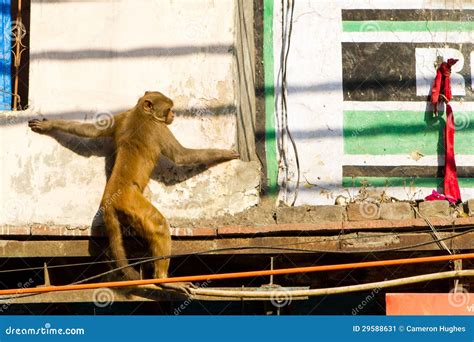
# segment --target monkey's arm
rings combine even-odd
[[[207,164],[214,164],[238,158],[240,157],[238,153],[232,150],[216,149],[192,149],[183,147],[177,140],[169,130],[165,141],[160,145],[162,154],[178,165]]]
[[[73,121],[59,120],[49,120],[43,119],[42,121],[35,119],[28,122],[29,127],[35,132],[42,134],[50,131],[54,129],[76,135],[81,137],[94,138],[108,136],[112,136],[114,129],[114,123],[111,118],[109,122],[101,123],[102,124],[82,123]]]

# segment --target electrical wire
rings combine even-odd
[[[424,257],[370,261],[352,263],[314,266],[298,267],[267,270],[263,270],[239,272],[201,275],[185,276],[168,278],[148,279],[124,281],[105,282],[85,284],[70,285],[48,286],[32,288],[8,289],[0,290],[0,295],[10,295],[53,292],[76,290],[95,289],[106,287],[112,288],[159,284],[177,283],[202,281],[235,279],[242,278],[263,277],[273,275],[299,274],[354,269],[361,269],[388,266],[419,264],[446,261],[463,260],[474,259],[474,253],[465,253],[467,254],[448,255]]]
[[[163,259],[171,259],[181,257],[185,257],[230,251],[237,250],[268,249],[292,251],[306,253],[310,252],[315,253],[328,253],[349,254],[360,253],[355,251],[329,250],[302,249],[292,248],[285,248],[285,246],[304,245],[322,242],[333,241],[341,241],[365,239],[392,236],[398,236],[399,232],[390,234],[384,233],[380,234],[369,234],[361,236],[340,237],[336,239],[332,238],[320,239],[313,241],[309,241],[290,243],[259,246],[251,246],[233,247],[214,249],[191,253],[176,254],[158,257],[144,257],[125,259],[129,261],[137,260],[145,263]],[[101,264],[107,264],[114,263],[122,260],[114,259],[104,260],[89,262],[55,265],[48,265],[47,268],[50,269],[74,267]],[[383,252],[400,250],[414,248],[435,243],[438,243],[437,238],[432,241],[426,242],[414,245],[374,251],[371,252]],[[0,274],[5,273],[19,272],[39,270],[43,270],[44,266],[35,267],[15,269],[0,270]],[[442,240],[449,240],[468,233],[474,230],[474,226],[465,226],[461,228],[473,228],[458,234],[453,235]],[[429,229],[411,230],[410,233],[420,233],[429,232]],[[437,231],[452,231],[452,227],[438,228]]]
[[[296,168],[296,176],[297,176],[295,189],[291,206],[295,205],[298,195],[301,178],[301,174],[299,156],[297,147],[288,125],[287,96],[287,67],[291,41],[291,37],[293,29],[293,22],[295,2],[294,0],[286,0],[286,7],[285,4],[285,0],[281,0],[282,16],[282,45],[280,57],[280,69],[279,74],[281,78],[281,124],[279,125],[282,131],[282,136],[279,140],[279,149],[280,159],[283,163],[285,170],[285,175],[282,184],[285,189],[286,193],[288,193],[288,187],[289,177],[288,168],[289,170],[288,160],[284,145],[284,133],[290,141],[294,153]]]
[[[187,256],[194,256],[225,251],[240,250],[258,250],[265,249],[291,252],[312,253],[327,253],[348,254],[361,253],[357,251],[345,251],[325,250],[305,249],[281,247],[276,247],[279,245],[274,245],[272,246],[257,246],[235,247],[210,250],[201,252],[191,253],[183,255],[179,255],[155,257],[150,258],[147,260],[134,262],[124,266],[114,268],[110,270],[81,280],[73,283],[71,285],[81,284],[91,280],[93,280],[115,272],[125,268],[135,266],[153,261],[174,258],[172,257]],[[474,231],[473,229],[444,238],[417,244],[407,246],[391,248],[392,249],[373,250],[371,253],[399,251],[438,243],[441,241],[450,240]],[[292,245],[312,243],[315,242],[301,242],[303,243],[285,244],[286,245]]]

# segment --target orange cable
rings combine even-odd
[[[397,259],[376,261],[328,265],[290,268],[270,270],[252,271],[206,275],[186,276],[167,278],[108,282],[84,284],[53,286],[48,286],[33,288],[25,288],[0,290],[0,295],[10,295],[66,291],[72,290],[93,289],[107,287],[111,288],[167,283],[185,282],[218,280],[239,278],[263,276],[288,274],[305,273],[327,271],[350,269],[386,266],[424,263],[455,260],[466,259],[474,259],[474,253],[468,253],[464,254],[450,255],[429,257],[411,258]]]

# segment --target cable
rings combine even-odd
[[[236,247],[227,248],[211,250],[200,252],[181,255],[154,257],[144,261],[139,261],[123,266],[114,268],[110,270],[81,280],[73,283],[70,285],[80,284],[99,278],[105,275],[110,274],[125,268],[134,266],[148,262],[180,256],[185,256],[202,255],[222,251],[242,250],[246,249],[250,250],[255,249],[263,249],[309,253],[329,253],[350,254],[359,253],[361,252],[347,251],[321,250],[303,249],[294,248],[274,247],[278,245],[272,246],[258,246]],[[408,246],[392,248],[390,249],[377,250],[371,251],[372,253],[392,251],[397,251],[419,247],[426,245],[437,243],[441,241],[452,239],[474,231],[473,229],[448,237],[444,238]],[[313,242],[303,242],[301,243],[295,243],[290,245],[305,244]],[[289,245],[291,244],[284,244]]]
[[[428,274],[370,283],[319,289],[298,290],[278,289],[272,290],[271,292],[263,291],[227,290],[221,290],[206,288],[199,288],[190,290],[193,296],[216,296],[221,297],[263,299],[309,297],[340,294],[386,288],[395,287],[412,284],[437,280],[466,277],[474,277],[474,270],[463,270],[459,271],[451,271]]]
[[[440,237],[437,230],[436,229],[429,219],[424,215],[421,214],[416,206],[412,205],[412,207],[417,214],[418,215],[423,218],[423,219],[428,225],[431,228],[432,232],[436,239],[439,239]],[[453,253],[447,246],[444,242],[440,240],[438,245],[440,248],[441,249],[445,249],[449,254],[453,254]]]
[[[322,250],[308,249],[286,248],[283,246],[296,245],[304,245],[318,242],[333,241],[340,241],[364,239],[380,237],[386,237],[388,233],[383,233],[381,234],[370,234],[362,236],[346,237],[341,237],[337,239],[330,238],[326,239],[320,239],[317,241],[310,241],[290,243],[259,246],[230,247],[226,248],[214,249],[199,252],[178,254],[158,257],[144,257],[127,259],[128,261],[135,260],[139,260],[144,263],[162,259],[170,259],[180,257],[184,257],[229,251],[238,250],[267,249],[298,251],[305,253],[311,252],[314,253],[345,253],[350,254],[359,253],[352,251]],[[82,266],[86,266],[96,264],[103,264],[114,263],[118,261],[117,259],[112,259],[110,260],[105,260],[79,263],[56,265],[47,265],[48,269]],[[393,251],[413,248],[431,244],[438,242],[438,238],[431,241],[408,246],[372,251],[373,252],[380,252]],[[7,273],[38,270],[43,270],[44,266],[26,268],[1,270],[0,273]],[[474,226],[465,226],[462,228],[473,228],[471,229],[439,240],[450,240],[474,231],[474,230]],[[424,229],[422,230],[418,230],[410,231],[410,233],[422,233],[430,230]],[[452,230],[452,227],[447,227],[445,228],[438,228],[437,231]],[[398,235],[398,233],[394,233],[390,235]]]
[[[258,277],[276,275],[296,274],[329,271],[368,268],[386,266],[416,264],[436,262],[458,260],[474,259],[474,253],[467,253],[465,254],[449,255],[426,257],[398,259],[352,263],[301,267],[277,269],[215,274],[189,276],[155,279],[134,280],[130,281],[107,282],[71,285],[49,286],[30,288],[10,289],[0,290],[0,295],[15,295],[33,293],[40,293],[90,289],[96,289],[106,287],[113,288],[157,284],[206,281]]]
[[[288,123],[287,100],[287,67],[291,41],[291,36],[293,28],[293,24],[294,8],[295,4],[294,0],[286,0],[286,12],[285,7],[284,0],[281,1],[282,15],[282,36],[281,34],[282,46],[280,56],[280,69],[279,74],[281,78],[281,116],[279,125],[282,132],[281,137],[279,140],[279,148],[280,162],[282,159],[285,170],[285,175],[282,181],[282,185],[286,192],[288,192],[288,183],[289,179],[288,168],[288,160],[284,146],[284,132],[288,136],[294,152],[297,177],[293,200],[290,206],[294,205],[298,196],[301,174],[298,150],[289,128]]]

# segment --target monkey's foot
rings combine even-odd
[[[129,267],[122,269],[122,272],[124,276],[127,280],[140,280],[140,274],[134,269],[130,267]]]
[[[160,287],[165,290],[171,290],[175,291],[182,292],[188,295],[192,295],[192,290],[197,288],[195,285],[189,282],[178,282],[176,283],[169,283],[157,284],[158,287]]]

